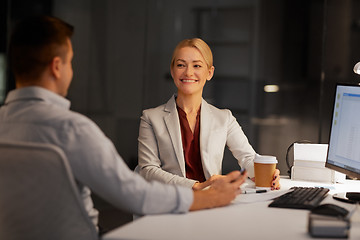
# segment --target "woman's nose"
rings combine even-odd
[[[192,67],[187,67],[186,70],[185,74],[186,72],[186,76],[192,76],[194,71]]]

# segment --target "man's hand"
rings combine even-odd
[[[193,185],[192,189],[196,191],[201,190],[202,190],[207,187],[211,185],[215,180],[220,178],[227,177],[223,175],[214,175],[209,178],[209,179],[204,182],[197,182]]]
[[[247,177],[246,171],[243,175],[238,171],[234,171],[222,177],[215,177],[209,189],[201,191],[194,191],[194,199],[193,203],[190,208],[190,211],[223,206],[230,204],[232,200],[234,200],[237,195],[241,192],[240,187],[245,181]]]

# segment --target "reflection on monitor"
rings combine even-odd
[[[326,167],[330,168],[343,173],[352,178],[360,178],[360,85],[350,84],[337,84],[336,89],[332,120],[327,158],[326,163]]]

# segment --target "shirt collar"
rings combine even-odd
[[[64,108],[69,109],[71,104],[70,101],[63,97],[51,91],[41,87],[33,86],[29,86],[31,87],[25,87],[17,89],[10,91],[7,97],[6,96],[5,104],[8,104],[14,101],[36,100],[44,101],[58,106]]]

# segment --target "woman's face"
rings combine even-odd
[[[198,94],[202,95],[203,88],[206,82],[212,78],[214,70],[214,67],[208,68],[204,59],[200,52],[196,48],[192,47],[186,47],[179,49],[175,57],[174,67],[171,70],[171,74],[175,84],[178,89],[178,95],[189,95]]]

